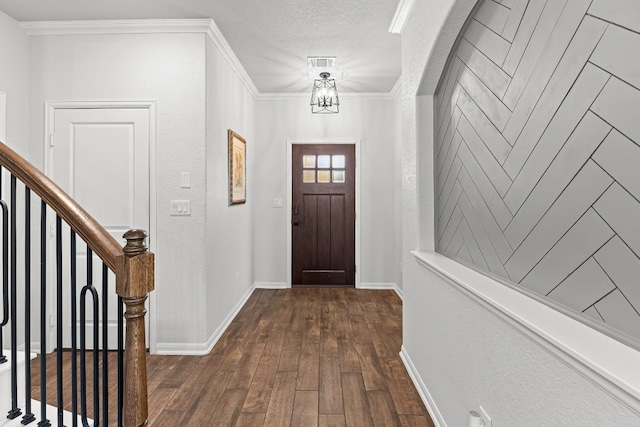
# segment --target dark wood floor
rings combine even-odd
[[[402,302],[392,290],[326,289],[256,290],[208,356],[148,356],[149,425],[153,427],[210,426],[404,426],[434,426],[399,357],[402,333]]]
[[[149,376],[150,422],[151,426],[397,426],[433,426],[425,409],[398,355],[401,344],[402,310],[401,301],[393,291],[342,289],[289,289],[285,290],[256,290],[210,354],[203,357],[188,357],[149,356]]]

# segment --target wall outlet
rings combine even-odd
[[[480,426],[483,427],[491,427],[492,423],[491,419],[488,415],[485,409],[484,409],[481,405],[479,409],[480,417]]]
[[[171,216],[191,216],[191,205],[190,200],[171,200]]]

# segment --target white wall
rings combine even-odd
[[[28,115],[29,101],[29,50],[30,42],[29,38],[18,22],[4,13],[0,12],[0,72],[0,92],[6,93],[6,139],[5,143],[23,156],[27,155],[29,136],[29,119]]]
[[[621,425],[640,425],[640,416],[545,349],[492,313],[483,305],[467,296],[417,262],[409,251],[419,247],[423,250],[433,249],[433,163],[417,157],[433,151],[433,133],[427,124],[431,119],[434,90],[455,37],[475,3],[471,0],[441,2],[433,1],[417,2],[402,33],[403,57],[403,253],[404,313],[403,346],[432,399],[439,416],[435,421],[452,426],[468,425],[468,411],[482,405],[493,419],[493,426]]]
[[[254,159],[250,184],[260,191],[253,191],[255,280],[259,284],[285,284],[287,280],[287,209],[273,208],[273,200],[276,196],[287,200],[287,140],[310,140],[353,139],[360,140],[361,147],[360,176],[360,195],[361,205],[358,217],[361,223],[361,260],[358,268],[361,284],[365,286],[384,283],[388,285],[398,284],[399,269],[396,245],[396,210],[395,189],[396,185],[395,164],[395,102],[391,97],[341,96],[340,113],[335,115],[311,115],[307,95],[284,99],[263,99],[257,101],[256,117],[257,123],[256,137],[253,149],[249,144],[248,157]]]
[[[157,304],[152,319],[157,321],[157,340],[159,348],[186,343],[205,343],[209,337],[206,322],[205,232],[206,227],[205,158],[205,34],[149,34],[131,35],[118,34],[114,35],[32,36],[31,69],[30,123],[32,131],[30,139],[30,160],[39,167],[43,166],[43,104],[49,100],[157,100],[157,181],[157,234],[150,237],[155,240],[157,277],[155,296]],[[192,199],[192,217],[169,217],[170,199]],[[180,172],[191,172],[191,189],[180,189]]]
[[[206,288],[207,348],[215,342],[222,330],[249,291],[253,290],[254,276],[252,207],[256,204],[254,199],[259,192],[254,185],[253,171],[258,159],[257,152],[258,144],[254,132],[255,100],[210,39],[207,39],[206,73],[207,77],[206,140],[206,192],[207,204],[206,227]],[[228,128],[233,130],[247,141],[247,166],[248,170],[247,203],[239,205],[228,206]]]

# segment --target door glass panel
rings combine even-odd
[[[318,182],[321,183],[329,183],[331,182],[331,178],[330,171],[328,170],[319,170],[318,173]]]
[[[344,168],[345,166],[345,156],[343,155],[333,155],[332,158],[332,167],[335,168]]]
[[[315,183],[315,170],[304,170],[303,173],[303,183]]]
[[[306,168],[315,168],[316,160],[316,156],[314,155],[303,155],[303,167]]]
[[[318,168],[330,168],[331,164],[331,156],[327,155],[319,155],[318,157],[317,155]]]
[[[345,171],[343,170],[334,170],[332,171],[333,177],[333,182],[336,183],[344,183],[345,181]]]

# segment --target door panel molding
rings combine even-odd
[[[44,169],[45,175],[50,176],[52,172],[52,157],[49,149],[50,139],[55,123],[55,111],[62,109],[148,109],[149,119],[149,227],[148,234],[155,238],[149,238],[147,243],[151,252],[157,253],[156,241],[157,231],[157,150],[157,127],[156,100],[121,100],[101,101],[79,100],[77,101],[45,101],[45,122],[43,147]],[[157,292],[152,292],[149,296],[149,332],[148,341],[151,353],[156,353],[157,337],[157,325],[156,306]]]
[[[287,196],[286,200],[287,222],[287,254],[286,258],[287,278],[286,284],[289,289],[292,284],[292,229],[291,225],[292,217],[293,186],[292,171],[292,153],[293,145],[300,144],[351,144],[355,146],[355,177],[356,181],[355,188],[355,261],[356,268],[355,277],[355,288],[360,288],[360,221],[359,216],[360,208],[360,167],[361,139],[327,139],[319,138],[317,139],[287,139]]]

